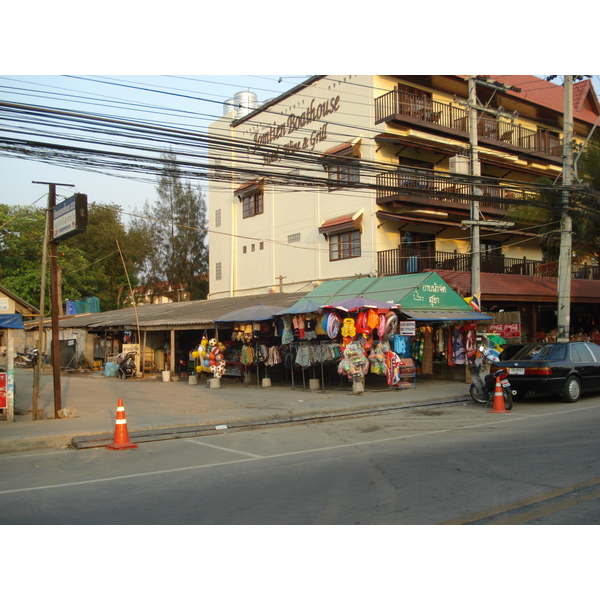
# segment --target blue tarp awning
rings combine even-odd
[[[0,314],[0,329],[24,329],[22,318],[22,315],[18,314]]]

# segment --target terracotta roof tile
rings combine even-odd
[[[491,80],[521,88],[520,92],[508,90],[504,93],[510,96],[515,96],[525,101],[554,110],[562,114],[564,110],[564,91],[562,86],[531,75],[488,75]],[[598,103],[590,80],[584,80],[573,85],[573,92],[574,118],[589,122],[595,123],[599,113],[583,108],[584,102],[589,93],[591,93],[593,103],[598,110]]]
[[[343,225],[349,225],[353,223],[353,219],[354,213],[349,214],[341,216],[326,220],[319,226],[319,230],[327,229],[328,228],[335,227]]]

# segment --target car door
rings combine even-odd
[[[596,390],[600,390],[600,346],[594,343],[586,343],[584,344],[594,359],[594,362],[591,366],[592,373],[591,374],[591,385],[590,389]]]
[[[597,364],[591,351],[584,342],[577,342],[570,345],[570,352],[574,367],[580,377],[582,386],[582,391],[588,391],[596,389],[600,382],[596,380],[600,375],[597,371],[595,366]]]

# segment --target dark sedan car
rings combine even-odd
[[[538,343],[526,344],[513,356],[508,360],[502,360],[492,365],[492,372],[501,368],[507,370],[509,382],[518,399],[528,395],[557,395],[567,402],[577,402],[582,393],[600,391],[600,345],[588,342],[569,342],[565,343]]]

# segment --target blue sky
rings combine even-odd
[[[372,13],[367,11],[340,10],[338,3],[307,2],[297,11],[268,0],[255,9],[233,4],[221,5],[191,4],[174,0],[157,12],[144,3],[106,0],[101,9],[92,6],[87,12],[71,0],[60,0],[50,5],[37,5],[32,20],[29,6],[11,3],[3,11],[3,48],[10,49],[0,71],[0,101],[33,103],[73,110],[92,111],[119,117],[159,119],[183,127],[203,128],[223,113],[221,103],[239,91],[250,90],[257,94],[259,102],[282,93],[315,73],[430,73],[434,72],[527,73],[599,72],[586,63],[595,62],[595,53],[585,49],[594,42],[591,35],[579,41],[570,57],[562,48],[546,48],[541,57],[536,44],[540,35],[532,35],[528,52],[519,27],[503,28],[502,47],[479,52],[478,26],[493,16],[496,9],[477,6],[477,15],[461,12],[460,27],[472,36],[456,37],[455,7],[436,5],[435,17],[428,19],[426,28],[410,25],[423,22],[422,6],[405,7],[396,34],[388,30],[387,16],[397,13],[397,3],[383,0]],[[74,190],[88,195],[89,201],[116,203],[133,212],[156,199],[156,181],[145,182],[53,166],[44,163],[0,156],[0,204],[44,204],[48,186],[36,185],[31,181],[47,181],[73,184],[77,187],[57,189],[68,197]],[[199,113],[195,116],[160,116],[115,106],[116,99]],[[516,22],[527,22],[529,11],[536,21],[536,31],[549,31],[554,17],[539,15],[539,7],[523,5]],[[182,90],[198,99],[194,100],[115,86],[116,80],[159,90]],[[86,101],[58,94],[86,95],[107,106],[89,105]],[[99,79],[102,83],[76,79],[72,76]],[[234,75],[243,72],[261,75]]]
[[[48,76],[0,75],[0,98],[7,102],[33,104],[70,111],[82,111],[128,119],[142,119],[185,129],[205,131],[208,125],[223,114],[223,102],[239,91],[252,90],[261,102],[284,92],[304,80],[307,76],[265,75],[219,76],[215,75],[143,76],[112,75],[94,76]],[[35,206],[44,206],[48,187],[31,183],[35,181],[74,184],[75,188],[57,188],[58,192],[69,196],[75,191],[88,194],[88,201],[119,204],[127,211],[134,212],[142,207],[147,199],[151,204],[156,198],[156,180],[148,175],[131,174],[132,178],[145,178],[145,183],[116,174],[93,173],[77,169],[54,166],[36,161],[0,156],[0,203],[12,205],[28,205],[38,200]],[[22,130],[17,134],[11,133],[6,136],[34,137]],[[11,123],[12,127],[31,127],[28,125]]]

